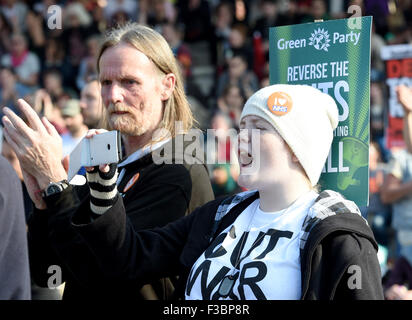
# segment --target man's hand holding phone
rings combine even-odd
[[[105,133],[103,132],[108,132],[107,130],[103,129],[92,129],[88,131],[85,137],[86,139],[90,139],[94,137],[95,135]],[[99,166],[99,170],[106,173],[110,170],[109,164],[100,164]],[[94,167],[93,166],[89,167],[86,166],[85,169],[89,172],[93,171]]]
[[[116,184],[118,175],[117,167],[117,163],[104,163],[97,166],[86,166],[86,177],[88,181],[90,190],[90,208],[93,214],[93,218],[96,218],[100,216],[113,206],[118,197],[117,186]],[[85,137],[86,139],[90,139],[99,134],[103,134],[109,131],[102,129],[97,129],[95,130],[89,130]]]
[[[100,171],[104,172],[108,172],[107,164],[114,163],[118,163],[121,159],[121,147],[120,134],[116,131],[109,131],[102,129],[92,129],[94,130],[89,130],[84,139],[82,139],[70,154],[68,176],[68,180],[71,181],[80,169],[83,167],[90,171],[94,166],[100,166]]]

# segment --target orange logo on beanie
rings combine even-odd
[[[292,108],[292,100],[290,96],[287,93],[283,92],[276,92],[272,94],[271,94],[268,99],[267,101],[267,105],[270,111],[274,114],[278,116],[282,116],[290,112]]]

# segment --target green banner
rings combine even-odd
[[[331,150],[327,160],[319,182],[321,189],[330,189],[340,192],[348,199],[352,200],[359,206],[368,206],[369,188],[369,166],[370,78],[370,45],[372,17],[361,17],[270,28],[270,84],[303,84],[310,85],[330,95],[336,101],[339,111],[339,124],[335,131]]]

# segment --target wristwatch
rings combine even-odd
[[[67,180],[63,180],[58,182],[53,182],[49,184],[43,192],[42,195],[43,198],[56,194],[61,192],[69,186],[69,184]]]

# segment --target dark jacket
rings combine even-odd
[[[98,259],[101,270],[109,278],[122,282],[137,282],[142,284],[158,277],[176,274],[180,274],[180,284],[176,293],[178,298],[183,298],[187,279],[192,266],[205,250],[211,250],[210,245],[212,241],[220,232],[233,223],[239,214],[260,195],[256,192],[247,192],[224,199],[216,199],[197,209],[192,214],[160,228],[136,232],[124,213],[122,200],[117,201],[111,211],[89,224],[73,226],[86,241]],[[321,193],[311,208],[303,226],[304,231],[301,240],[301,253],[302,299],[383,299],[380,270],[377,255],[377,244],[370,229],[354,203],[346,200],[333,191],[326,191]],[[221,274],[213,279],[218,284],[225,275]]]
[[[0,156],[0,241],[0,300],[9,300],[22,299],[26,300],[31,298],[31,291],[28,256],[26,227],[24,211],[24,206],[21,183],[12,167],[4,157]]]
[[[82,223],[90,222],[90,196],[88,184],[81,186],[71,186],[64,192],[46,199],[48,210],[35,210],[29,222],[29,248],[31,269],[34,280],[39,286],[45,287],[51,275],[47,269],[54,264],[62,269],[62,281],[66,281],[63,299],[74,299],[78,300],[91,298],[166,299],[174,289],[173,279],[153,279],[151,286],[146,286],[141,292],[135,283],[120,284],[116,281],[112,282],[100,271],[93,253],[71,225],[72,220]],[[122,201],[123,209],[122,213],[127,215],[133,229],[140,230],[163,226],[191,212],[198,207],[214,198],[207,170],[203,164],[197,164],[183,163],[181,151],[174,147],[176,140],[172,140],[165,146],[164,150],[171,150],[170,158],[174,164],[155,164],[151,153],[125,166],[126,172],[117,190],[123,194]],[[125,187],[134,177],[138,180],[125,192]],[[166,148],[173,145],[173,149]],[[184,148],[190,145],[186,143]]]

